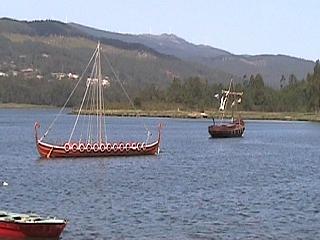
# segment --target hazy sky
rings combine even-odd
[[[157,0],[72,0],[0,0],[0,16],[14,18],[20,20],[51,19],[78,23],[105,30],[127,33],[150,33],[154,34],[167,33],[173,33],[193,43],[200,44],[205,44],[226,50],[236,54],[284,54],[314,60],[320,58],[320,0]]]

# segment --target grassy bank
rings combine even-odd
[[[205,111],[203,113],[195,111],[163,110],[164,111],[158,110],[136,110],[138,111],[123,109],[119,109],[115,110],[106,110],[105,114],[109,116],[133,116],[156,117],[179,118],[211,118],[213,117],[218,118],[219,116],[219,112],[215,112]],[[239,114],[243,119],[252,120],[274,120],[297,121],[313,121],[320,122],[320,113],[311,113],[277,112],[259,112],[243,111],[238,113],[235,117]],[[84,112],[84,114],[89,114],[89,112]],[[225,117],[231,117],[228,115]]]
[[[135,110],[122,108],[105,110],[105,114],[108,116],[117,116],[130,117],[134,116],[153,117],[176,118],[219,118],[219,112],[211,110],[206,110],[202,113],[198,111],[186,110],[179,110],[177,107],[175,110],[169,109],[167,104],[167,109],[163,110],[159,110],[160,106],[157,110]],[[320,113],[308,113],[286,112],[260,112],[246,111],[242,111],[237,113],[240,114],[243,119],[248,120],[275,120],[298,121],[309,121],[320,122]],[[42,105],[25,104],[9,103],[0,103],[0,109],[30,109],[34,108],[38,109],[55,108],[54,106]],[[84,112],[84,114],[90,114],[90,112]],[[72,113],[76,113],[74,110]]]
[[[241,116],[245,119],[258,120],[276,120],[295,121],[309,121],[320,122],[320,113],[308,113],[288,112],[241,112]]]
[[[0,109],[28,109],[35,108],[39,109],[46,108],[55,108],[54,106],[44,105],[25,104],[11,103],[0,103]]]

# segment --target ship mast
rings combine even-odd
[[[46,137],[59,117],[60,116],[78,87],[81,81],[86,79],[85,85],[82,85],[85,89],[80,106],[77,112],[77,116],[70,133],[67,143],[70,144],[75,143],[92,144],[96,143],[99,144],[108,142],[106,131],[105,106],[104,91],[110,84],[107,79],[104,78],[101,67],[101,59],[105,60],[116,80],[120,86],[132,107],[136,110],[134,104],[119,78],[119,77],[109,60],[104,54],[101,54],[101,45],[99,41],[90,59],[76,84],[65,103],[49,126],[44,135],[40,139],[40,141]],[[147,143],[151,134],[144,122],[143,126],[147,133],[147,137],[146,141]]]
[[[96,104],[97,112],[96,110],[97,118],[97,141],[100,143],[105,142],[105,135],[104,126],[105,128],[104,119],[104,107],[103,86],[103,80],[101,70],[101,57],[100,53],[101,49],[100,45],[100,41],[99,41],[97,46],[97,50],[95,62],[96,72],[94,79],[96,79],[97,83],[96,84]]]
[[[94,62],[93,60],[92,71],[86,82],[86,89],[78,112],[77,117],[70,135],[68,143],[70,143],[74,134],[77,124],[80,119],[81,113],[87,113],[83,111],[88,111],[87,121],[88,125],[87,130],[87,137],[86,142],[91,143],[95,140],[96,142],[100,143],[105,142],[106,138],[105,133],[104,106],[103,81],[101,69],[101,56],[100,52],[101,50],[100,43],[99,41],[93,56]],[[80,127],[80,132],[86,127],[82,126],[84,127]]]
[[[228,90],[222,90],[222,98],[221,96],[219,111],[221,111],[221,120],[223,120],[225,114],[225,110],[228,103],[229,98],[231,98],[233,100],[231,104],[232,114],[232,120],[234,116],[234,112],[233,107],[236,103],[236,97],[240,97],[241,98],[243,94],[243,92],[238,92],[234,91],[234,89],[233,80],[231,79]]]
[[[102,105],[103,107],[103,97],[102,90],[103,92],[102,85],[102,80],[101,67],[100,48],[100,42],[98,42],[98,47],[97,45],[98,51],[97,50],[98,60],[98,65],[97,63],[98,69],[98,99],[99,97],[98,101],[99,109],[98,107],[99,117],[99,129],[98,134],[99,132],[99,136],[98,138],[100,143],[102,143],[104,141],[103,130],[103,110]]]

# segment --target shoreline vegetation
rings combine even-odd
[[[28,104],[14,103],[0,103],[0,109],[52,109],[56,108],[55,106],[45,105]]]
[[[190,110],[178,110],[180,109],[172,110],[143,110],[121,109],[112,109],[104,111],[106,116],[131,117],[139,116],[142,117],[148,117],[171,118],[183,118],[198,119],[205,118],[212,119],[213,117],[217,119],[219,118],[219,112],[217,111],[205,110],[207,111],[202,112]],[[293,112],[272,112],[250,111],[239,111],[235,114],[235,118],[240,115],[243,119],[248,120],[269,120],[292,121],[305,121],[320,122],[320,113],[313,113],[309,112],[305,113]],[[46,105],[21,104],[13,103],[0,103],[0,109],[53,109],[57,107]],[[76,114],[78,110],[74,109],[70,109],[70,114]],[[83,114],[91,114],[88,112],[83,112]],[[231,117],[227,113],[226,118]],[[90,112],[93,114],[96,112]]]
[[[218,119],[221,114],[217,111],[207,111],[201,112],[197,111],[165,110],[161,111],[157,110],[132,110],[118,109],[116,110],[106,110],[105,113],[108,116],[132,117],[136,116],[147,117],[172,118],[184,118],[197,119],[206,118],[210,119],[214,118]],[[307,113],[285,112],[265,112],[243,111],[239,111],[233,116],[236,117],[240,116],[246,120],[270,120],[293,121],[305,121],[320,122],[320,113]],[[230,114],[226,114],[226,118],[230,118],[231,116]],[[85,112],[82,114],[90,114],[89,112]],[[73,110],[73,114],[77,113]]]

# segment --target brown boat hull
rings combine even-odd
[[[0,221],[0,237],[13,238],[33,238],[58,239],[66,225],[66,221],[65,223],[21,223],[4,221]]]
[[[208,127],[208,131],[212,138],[227,138],[238,137],[242,137],[245,130],[245,123],[241,120],[237,120],[232,123],[228,124],[214,124]]]

